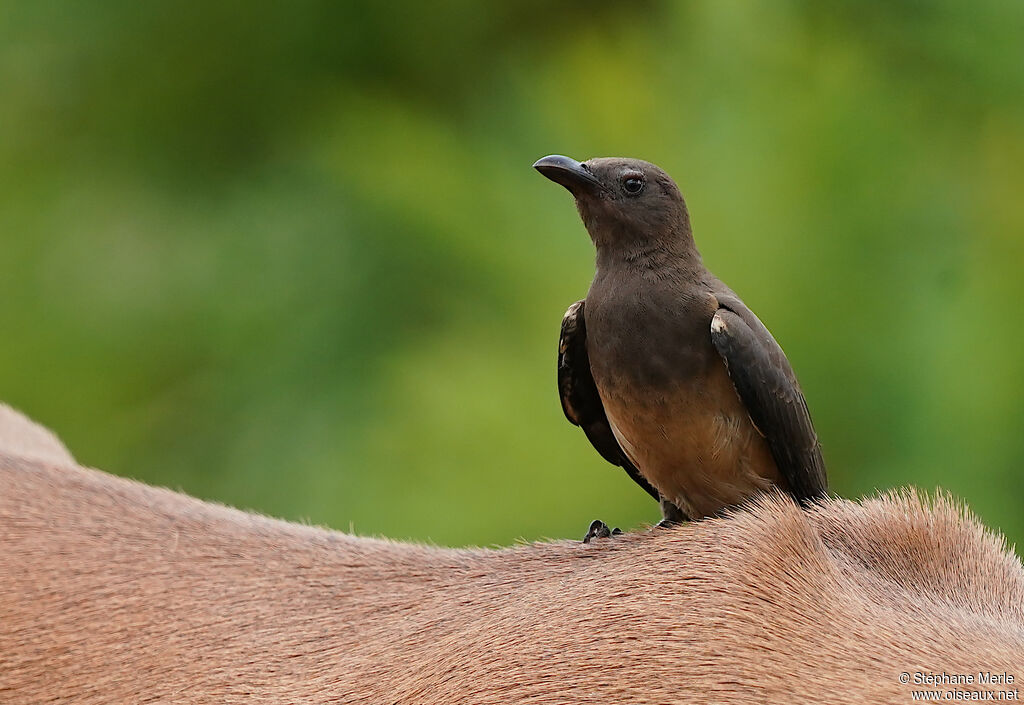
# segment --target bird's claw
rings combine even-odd
[[[583,539],[583,543],[588,543],[595,538],[607,538],[623,534],[619,528],[610,529],[602,520],[594,520],[591,524],[586,534]]]

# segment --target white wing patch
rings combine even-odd
[[[727,327],[724,319],[721,314],[722,310],[720,309],[713,317],[711,324],[711,331],[717,334],[727,330]]]

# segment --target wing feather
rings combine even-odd
[[[766,439],[775,462],[794,496],[803,503],[827,493],[827,479],[820,446],[805,399],[794,374],[780,346],[753,313],[740,301],[721,301],[722,306],[712,318],[711,334],[714,345],[725,362],[731,379],[754,425]]]

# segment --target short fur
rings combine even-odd
[[[669,529],[644,531],[589,545],[565,541],[494,550],[453,550],[357,537],[252,515],[73,465],[48,434],[21,427],[35,441],[12,444],[9,432],[0,453],[0,697],[3,703],[75,702],[370,703],[791,703],[909,702],[910,687],[899,684],[899,673],[1005,671],[1024,678],[1024,571],[1018,558],[947,497],[926,502],[911,492],[858,502],[829,500],[805,513],[783,496],[766,496],[730,516]]]
[[[0,451],[10,455],[15,455],[60,465],[74,465],[75,460],[59,439],[49,430],[35,423],[16,410],[0,401]]]

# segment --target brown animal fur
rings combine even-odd
[[[729,518],[629,535],[588,545],[565,541],[495,550],[453,550],[356,537],[249,514],[72,465],[53,436],[37,433],[35,449],[8,442],[0,456],[0,702],[419,703],[909,703],[911,687],[899,684],[899,673],[1005,671],[1024,679],[1024,568],[1002,543],[944,497],[929,505],[910,492],[856,503],[836,499],[804,513],[782,497],[765,497]]]
[[[29,458],[57,465],[75,465],[75,460],[60,440],[49,430],[35,423],[9,406],[0,402],[0,452],[10,455]]]

